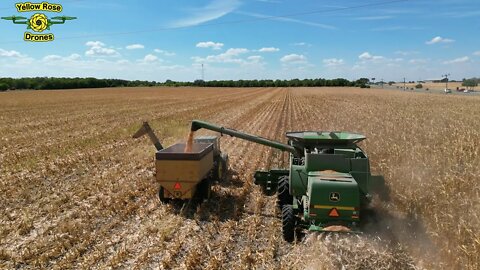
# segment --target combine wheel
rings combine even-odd
[[[167,198],[164,196],[165,190],[161,185],[158,193],[159,198],[162,203],[168,203],[172,200],[169,198]]]
[[[283,237],[285,241],[289,242],[293,242],[295,238],[295,217],[292,205],[287,204],[289,205],[283,205],[282,210],[282,227]]]
[[[289,177],[287,176],[281,176],[278,181],[278,185],[277,204],[280,210],[284,209],[283,208],[283,205],[292,204],[293,200],[293,198],[289,191]]]
[[[360,213],[361,217],[361,220],[360,225],[363,226],[368,225],[366,224],[374,225],[378,224],[379,220],[379,218],[378,214],[376,210],[372,208],[370,208],[364,207],[366,208],[361,209]]]

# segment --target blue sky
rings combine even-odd
[[[26,25],[14,25],[10,21],[0,20],[0,77],[49,76],[116,78],[163,81],[167,79],[190,81],[201,78],[201,63],[205,68],[205,79],[254,79],[329,78],[344,77],[350,79],[365,77],[398,81],[405,77],[409,80],[433,79],[449,72],[454,80],[480,75],[478,67],[480,60],[480,2],[476,0],[457,0],[363,1],[341,0],[336,1],[272,0],[116,1],[65,0],[54,2],[64,5],[61,15],[78,16],[77,20],[52,26],[56,41],[47,43],[30,43],[22,41]],[[29,18],[33,13],[17,13],[14,5],[17,1],[7,0],[0,3],[0,16],[22,15]],[[59,14],[46,13],[50,18]]]

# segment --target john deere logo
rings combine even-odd
[[[26,24],[28,29],[33,31],[37,33],[41,33],[48,30],[49,31],[51,26],[57,24],[64,24],[68,20],[73,20],[77,17],[61,16],[57,16],[50,18],[43,13],[35,13],[29,18],[21,16],[1,17],[1,19],[7,20],[11,20],[15,24]],[[38,11],[53,12],[57,13],[63,11],[62,5],[45,2],[37,3],[26,2],[24,3],[20,3],[14,4],[18,12],[33,12]],[[52,33],[35,34],[28,31],[24,33],[24,40],[34,42],[46,42],[54,40],[54,34]]]
[[[340,201],[340,194],[337,192],[331,192],[330,195],[329,199],[331,200],[329,201],[336,202]]]

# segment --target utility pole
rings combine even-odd
[[[382,77],[381,82],[381,86],[383,90],[384,87],[384,82]]]
[[[446,75],[442,75],[442,77],[446,78],[446,88],[444,89],[448,89],[448,77],[451,75],[449,74],[444,74]]]
[[[403,88],[405,92],[406,89],[406,78],[404,77],[403,81],[404,87]]]

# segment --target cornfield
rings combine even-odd
[[[101,269],[108,268],[161,269],[480,269],[480,109],[480,98],[353,88],[267,88],[230,89],[200,88],[135,88],[125,89],[7,92],[0,94],[0,268],[11,269]],[[381,219],[360,235],[308,233],[302,241],[292,244],[285,243],[281,236],[281,224],[275,205],[275,197],[265,197],[252,182],[254,170],[288,166],[287,155],[273,149],[226,136],[221,138],[221,147],[230,157],[229,180],[213,186],[212,199],[188,211],[179,204],[163,204],[157,199],[158,186],[154,177],[154,148],[147,139],[133,140],[131,136],[147,119],[165,146],[186,140],[191,119],[200,119],[284,142],[286,130],[345,130],[364,134],[368,137],[360,146],[369,154],[373,173],[384,175],[391,192],[391,200],[386,203],[374,202]]]

